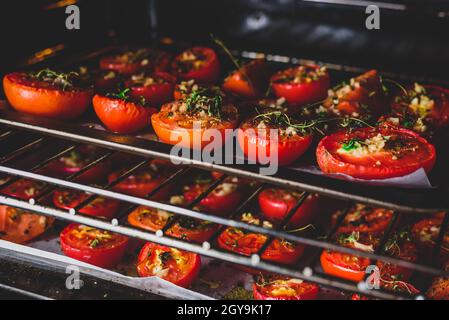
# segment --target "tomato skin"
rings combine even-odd
[[[173,93],[175,85],[176,79],[175,77],[167,73],[163,72],[157,72],[150,76],[163,79],[166,82],[145,86],[136,84],[131,80],[127,80],[124,85],[131,90],[129,95],[135,99],[139,99],[140,97],[144,97],[146,102],[151,105],[160,105],[168,102],[172,100]]]
[[[244,154],[247,158],[258,162],[265,157],[271,161],[271,148],[277,150],[278,162],[278,166],[285,166],[291,164],[304,154],[311,144],[313,139],[311,135],[301,136],[297,135],[293,137],[284,138],[278,135],[277,141],[271,140],[267,137],[259,136],[257,129],[251,128],[248,124],[244,123],[238,131],[237,136],[238,143]],[[262,154],[262,158],[258,156]]]
[[[257,59],[246,64],[241,68],[231,73],[224,81],[221,88],[227,93],[243,98],[251,99],[263,96],[263,95],[268,87],[269,81],[269,70],[266,62],[262,59]]]
[[[361,260],[360,267],[361,270],[355,270],[351,268],[340,265],[336,262],[341,259],[340,255],[346,255],[338,252],[329,252],[328,250],[324,250],[320,257],[321,265],[325,273],[354,282],[359,282],[363,280],[365,276],[365,268],[370,264],[370,260],[366,258],[358,258]]]
[[[296,196],[287,190],[285,190],[278,188],[268,188],[259,193],[258,198],[259,206],[264,216],[269,220],[278,222],[282,221],[285,217],[296,204],[300,196]],[[296,211],[291,218],[289,222],[289,226],[294,228],[300,226],[304,226],[311,222],[318,207],[318,202],[319,196],[316,194],[312,194],[307,197],[302,204]],[[287,199],[283,198],[287,194],[292,195]]]
[[[21,112],[38,116],[66,120],[77,118],[84,113],[91,103],[93,94],[93,88],[86,89],[72,90],[64,91],[55,87],[44,86],[40,81],[30,81],[27,77],[25,73],[14,72],[6,75],[3,79],[3,86],[5,94],[9,102],[14,109]]]
[[[88,263],[103,268],[111,268],[119,263],[126,251],[128,244],[128,238],[118,234],[113,234],[113,236],[117,238],[117,243],[108,248],[92,248],[87,245],[74,244],[70,237],[71,232],[76,228],[81,226],[78,224],[70,224],[61,232],[60,237],[61,248],[65,255],[74,259]]]
[[[99,197],[94,200],[91,203],[79,210],[79,212],[88,215],[110,219],[114,218],[120,206],[120,202],[114,199],[110,199]],[[53,194],[53,202],[56,207],[67,210],[74,208],[89,197],[89,194],[76,191],[60,190],[56,190]]]
[[[418,162],[405,163],[400,158],[395,166],[390,166],[383,164],[382,166],[374,165],[371,160],[372,156],[367,156],[362,159],[366,163],[352,163],[344,160],[335,153],[338,145],[348,137],[347,133],[343,131],[335,133],[325,137],[320,141],[316,150],[316,156],[319,167],[325,173],[339,173],[348,175],[356,178],[369,180],[370,179],[383,179],[402,176],[410,174],[422,167],[426,173],[430,172],[434,165],[436,160],[436,151],[434,146],[414,132],[406,129],[380,128],[375,129],[371,128],[363,128],[352,131],[351,136],[356,133],[363,137],[369,135],[374,132],[379,132],[385,135],[392,134],[398,134],[398,136],[408,137],[420,144],[421,148],[425,148],[426,156]],[[361,162],[360,158],[355,160]]]
[[[433,218],[431,219],[424,219],[418,222],[413,226],[411,231],[413,239],[418,249],[420,256],[425,260],[430,260],[432,257],[433,250],[436,244],[436,240],[441,226],[442,220],[437,218]],[[449,260],[449,235],[446,231],[443,241],[439,255],[440,261],[442,265],[448,264]]]
[[[407,280],[413,275],[413,270],[404,267],[381,261],[377,261],[377,265],[383,278],[390,279],[396,279]],[[405,240],[398,244],[401,252],[391,252],[387,251],[387,253],[402,260],[412,262],[416,262],[418,258],[418,254],[417,249],[414,243],[408,240]]]
[[[165,280],[172,282],[172,283],[181,287],[189,287],[198,275],[201,267],[201,257],[197,254],[179,250],[188,260],[187,265],[185,270],[178,270],[170,268],[169,275],[172,276],[161,277]],[[148,242],[142,249],[138,257],[137,268],[138,273],[140,277],[148,277],[153,275],[144,265],[147,260],[151,257],[153,251],[157,250],[161,250],[165,252],[171,252],[172,248],[160,245],[154,243]],[[175,273],[175,275],[171,275],[170,273]]]
[[[275,95],[279,98],[284,97],[288,103],[296,105],[302,105],[312,103],[324,99],[327,95],[330,84],[329,74],[326,71],[325,75],[319,77],[319,78],[308,83],[297,83],[291,82],[279,83],[280,78],[284,75],[293,74],[299,70],[299,68],[304,67],[310,68],[314,70],[321,68],[315,65],[310,65],[308,66],[300,66],[281,71],[272,76],[271,81],[271,86]]]
[[[307,291],[297,295],[291,296],[278,296],[278,297],[271,295],[267,292],[262,292],[262,286],[254,282],[253,287],[253,295],[255,300],[317,300],[319,292],[319,288],[317,285],[310,283],[304,283],[304,286],[307,286]]]
[[[356,232],[377,235],[381,235],[388,227],[393,216],[393,211],[382,208],[377,208],[368,206],[361,204],[357,204],[351,207],[337,231],[339,233],[349,233]],[[337,222],[338,216],[341,212],[337,210],[332,217],[332,222],[334,226]]]
[[[110,130],[118,133],[125,134],[134,133],[149,125],[149,120],[151,115],[156,112],[156,109],[144,107],[132,102],[128,102],[123,100],[110,98],[102,95],[94,95],[93,102],[94,109],[98,117],[105,126]]]
[[[188,80],[193,79],[200,84],[208,84],[216,82],[220,74],[220,63],[217,55],[214,50],[206,47],[194,47],[186,51],[192,51],[194,54],[203,56],[204,58],[203,64],[196,70],[193,68],[187,71],[179,71],[179,65],[184,52],[177,56],[174,60],[172,64],[172,69],[175,70],[177,76],[184,80]]]

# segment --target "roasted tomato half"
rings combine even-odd
[[[431,299],[438,300],[449,300],[449,277],[437,277],[433,282],[427,292],[427,297]],[[445,264],[444,271],[449,271],[449,264]]]
[[[274,276],[261,276],[257,277],[256,281],[253,285],[253,295],[255,300],[314,300],[318,298],[319,288],[316,284],[303,281],[303,280],[281,276]]]
[[[306,131],[307,129],[305,125],[299,121],[294,119],[282,111],[272,111],[268,110],[257,115],[242,123],[238,131],[238,142],[244,154],[248,159],[263,164],[272,163],[276,161],[278,165],[283,166],[291,164],[301,156],[309,147],[313,139],[311,134]]]
[[[337,277],[356,282],[359,282],[363,280],[365,276],[365,270],[371,263],[370,259],[351,254],[328,250],[324,250],[321,255],[320,260],[323,271],[328,274]],[[354,248],[362,251],[373,252],[378,244],[378,238],[373,237],[370,235],[361,234],[356,232],[349,234],[339,234],[336,242],[341,245]]]
[[[106,93],[107,92],[115,91],[118,87],[121,82],[121,77],[116,71],[110,70],[103,70],[94,76],[94,87],[96,92]]]
[[[88,226],[77,224],[70,224],[61,232],[60,237],[61,247],[64,254],[71,258],[105,268],[111,268],[118,264],[122,258],[126,250],[128,243],[128,238],[122,235],[113,233],[103,230],[93,228]]]
[[[425,259],[430,259],[433,252],[433,248],[435,247],[437,238],[440,231],[441,223],[442,220],[438,219],[425,219],[420,221],[414,225],[411,231],[413,240],[414,240],[418,248],[420,256]],[[440,254],[440,258],[443,265],[449,261],[449,231],[446,231],[443,240],[441,247]]]
[[[285,98],[288,103],[301,105],[316,102],[327,97],[330,81],[329,75],[325,67],[321,67],[313,65],[302,65],[299,66],[280,71],[271,77],[271,87],[276,97],[281,98],[281,97]]]
[[[164,72],[148,73],[143,72],[131,76],[125,83],[125,87],[130,89],[129,95],[137,101],[142,97],[143,97],[148,105],[160,105],[173,100],[173,95],[176,79],[174,76]]]
[[[227,129],[231,131],[237,127],[238,119],[238,112],[234,105],[224,102],[220,95],[210,96],[203,91],[195,91],[185,99],[166,104],[162,106],[160,112],[153,114],[151,118],[152,125],[155,132],[161,141],[170,144],[175,144],[181,147],[200,149],[207,146],[221,147],[230,135]]]
[[[94,110],[101,121],[109,130],[119,133],[126,134],[134,133],[148,126],[150,122],[150,118],[157,110],[146,103],[145,99],[133,99],[128,95],[130,90],[129,87],[118,93],[102,95],[98,94],[94,96],[93,101]]]
[[[156,161],[151,161],[148,166],[146,166],[113,186],[113,190],[127,194],[140,197],[144,197],[151,192],[163,182],[167,178],[171,171],[171,168],[164,165],[160,165],[160,163]],[[164,200],[168,195],[171,190],[172,186],[169,184],[157,192],[152,199],[157,200]],[[125,172],[123,169],[109,174],[108,179],[109,183],[112,183],[120,177]]]
[[[186,240],[201,243],[209,239],[215,231],[217,227],[211,223],[206,221],[185,217],[180,217],[173,226],[167,230],[166,235],[172,236],[176,238],[180,238]],[[166,224],[175,216],[167,211],[141,206],[128,215],[128,222],[132,225],[136,227],[155,232],[163,229]]]
[[[394,234],[386,243],[384,247],[384,252],[388,255],[405,261],[412,262],[416,262],[418,258],[418,251],[416,246],[413,242],[409,233],[410,232],[403,231]],[[378,260],[377,265],[379,267],[382,278],[386,281],[391,280],[408,280],[412,275],[413,271],[407,268]]]
[[[83,84],[78,74],[74,72],[66,73],[59,73],[49,69],[45,69],[38,72],[26,73],[20,72],[16,72],[8,74],[3,78],[3,86],[6,97],[13,108],[20,112],[26,113],[39,116],[60,119],[72,119],[78,117],[88,108],[91,103],[93,94],[93,88],[89,85]]]
[[[387,209],[371,207],[363,204],[357,204],[350,208],[346,215],[337,232],[340,233],[347,233],[356,232],[380,235],[386,230],[390,223],[393,216],[393,211]],[[342,213],[341,211],[337,211],[332,215],[333,224],[335,224],[338,218]]]
[[[396,96],[392,105],[392,110],[395,114],[385,119],[391,124],[396,124],[412,130],[420,134],[427,134],[448,126],[449,124],[449,90],[438,86],[422,85],[415,83],[413,87]]]
[[[4,205],[0,205],[0,239],[18,243],[24,243],[43,234],[52,224],[55,219],[51,218]],[[25,200],[38,196],[45,186],[45,184],[24,179],[21,179],[16,182],[1,190],[0,193]]]
[[[258,196],[259,206],[264,216],[270,221],[281,222],[286,216],[295,206],[303,194],[302,192],[293,191],[279,188],[266,188]],[[318,206],[318,202],[319,196],[316,194],[310,194],[304,201],[292,216],[288,224],[289,226],[294,228],[300,226],[304,226],[310,223],[316,213]]]
[[[181,100],[186,98],[195,92],[202,92],[206,95],[212,97],[219,95],[224,99],[225,97],[225,93],[221,91],[220,87],[216,86],[205,86],[197,84],[194,79],[182,81],[175,86],[173,94],[173,98],[176,100]]]
[[[124,75],[131,75],[139,72],[145,70],[164,71],[168,70],[170,63],[170,55],[167,53],[162,51],[146,48],[142,48],[140,49],[127,51],[111,56],[100,59],[100,68],[103,70],[112,70]]]
[[[114,199],[110,199],[99,196],[82,208],[80,212],[84,214],[93,216],[102,217],[110,219],[114,217],[119,209],[120,203],[119,201]],[[87,199],[92,195],[90,194],[74,190],[61,190],[54,191],[53,198],[53,202],[56,207],[67,210],[74,208]]]
[[[241,254],[247,256],[257,253],[264,243],[268,239],[266,235],[254,233],[231,227],[229,227],[221,234],[217,240],[219,246],[223,249]],[[294,263],[299,259],[303,252],[305,246],[294,244],[282,239],[274,239],[268,248],[262,254],[262,259],[284,264],[290,264]],[[241,218],[243,222],[258,225],[268,228],[272,228],[272,223],[268,221],[264,221],[250,213],[244,213]]]
[[[69,153],[49,163],[44,169],[47,173],[61,177],[66,177],[74,174],[78,172],[87,165],[96,159],[101,156],[101,150],[91,145],[87,146],[82,146],[73,150]],[[78,181],[86,183],[97,183],[106,176],[110,168],[110,162],[106,161],[92,167],[77,178]]]
[[[236,209],[242,200],[243,196],[243,192],[238,183],[234,183],[231,181],[225,181],[220,184],[210,193],[203,199],[201,200],[197,206],[202,210],[217,215],[228,215]],[[193,201],[210,187],[213,179],[196,179],[195,184],[184,187],[184,199],[189,203]]]
[[[179,78],[186,80],[194,79],[197,83],[206,84],[214,83],[217,81],[220,74],[220,63],[217,55],[213,49],[202,47],[193,47],[179,54],[174,60],[172,64],[172,69]]]
[[[388,103],[383,89],[383,85],[378,75],[376,70],[371,70],[355,78],[351,79],[349,84],[344,83],[332,89],[326,100],[323,102],[323,106],[330,112],[340,116],[360,117],[365,118],[369,116],[378,116],[386,111]]]
[[[183,251],[149,242],[142,249],[139,255],[137,265],[137,269],[139,276],[144,277],[156,276],[182,287],[188,287],[196,279],[201,267],[201,260],[199,255],[194,253]]]
[[[244,65],[239,69],[234,71],[227,77],[225,79],[222,85],[222,88],[225,92],[241,98],[252,99],[263,96],[267,91],[269,83],[270,71],[265,61],[266,60],[258,59],[259,60],[254,60]]]
[[[362,179],[383,179],[408,175],[421,168],[429,174],[436,160],[436,152],[434,146],[414,132],[404,129],[398,129],[381,127],[379,128],[361,128],[350,132],[342,131],[327,136],[320,141],[316,151],[317,162],[324,173],[339,173]]]

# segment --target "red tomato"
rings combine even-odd
[[[172,64],[172,68],[178,77],[184,80],[194,79],[197,83],[204,84],[216,82],[220,74],[220,63],[214,50],[204,47],[193,47],[179,54],[174,60]]]
[[[277,98],[283,97],[291,104],[297,104],[301,105],[316,102],[325,98],[327,95],[330,84],[330,80],[329,75],[326,69],[315,65],[308,65],[304,66],[298,66],[281,71],[272,76],[271,81],[271,87]]]
[[[381,127],[382,128],[363,128],[354,130],[350,132],[343,131],[324,137],[318,145],[316,152],[317,162],[323,172],[328,173],[339,173],[362,179],[383,179],[408,175],[421,168],[429,174],[436,160],[436,152],[434,146],[412,131],[407,130]]]
[[[387,209],[371,207],[363,204],[357,204],[350,208],[343,221],[338,229],[337,233],[349,233],[356,232],[380,235],[387,229],[393,216],[393,211]],[[333,223],[335,224],[341,212],[337,211],[332,217]]]
[[[351,295],[350,300],[369,300],[369,298],[360,294],[356,293],[355,293]]]
[[[145,102],[150,105],[160,105],[168,102],[173,99],[173,94],[176,78],[168,73],[162,72],[157,72],[149,74],[144,73],[133,75],[130,79],[125,82],[125,86],[131,89],[130,94],[131,97],[137,100],[142,97],[145,98]]]
[[[19,179],[19,180],[11,184],[0,191],[2,193],[14,197],[22,199],[27,200],[34,198],[39,195],[40,192],[45,188],[46,184],[40,181],[29,180],[25,179]]]
[[[258,196],[259,206],[264,216],[269,220],[278,222],[282,221],[285,217],[294,207],[303,193],[279,188],[266,188]],[[291,218],[289,222],[289,226],[294,228],[300,226],[305,226],[311,222],[318,207],[318,200],[319,196],[316,194],[310,194],[304,201]]]
[[[81,213],[88,215],[107,218],[108,219],[112,219],[115,215],[120,207],[120,203],[118,200],[101,197],[97,197],[92,201],[80,210]],[[56,207],[67,210],[74,208],[81,203],[91,196],[90,194],[74,190],[61,190],[54,191],[53,198],[53,202]]]
[[[137,265],[137,269],[139,276],[143,277],[156,276],[182,287],[188,287],[196,279],[201,267],[200,255],[164,246],[149,242],[142,249],[139,255]]]
[[[209,114],[209,110],[204,110],[202,106],[206,105],[210,107],[216,106],[216,100],[207,96],[197,95],[194,93],[191,97],[198,102],[192,103],[193,107],[189,110],[187,106],[187,100],[177,101],[163,105],[159,113],[152,114],[151,123],[156,134],[161,141],[170,144],[175,144],[181,147],[190,148],[203,148],[208,145],[214,145],[214,147],[221,147],[226,141],[228,136],[225,130],[235,129],[238,122],[238,113],[236,107],[231,104],[219,103],[220,111],[220,115]],[[215,135],[217,132],[220,136],[220,140],[215,141]],[[201,100],[202,104],[197,103]]]
[[[180,219],[171,227],[167,230],[166,234],[173,237],[195,242],[201,243],[209,239],[217,228],[217,226],[206,221],[185,217],[180,217]],[[155,232],[163,229],[166,224],[174,217],[174,215],[165,211],[147,207],[141,206],[128,215],[128,222],[132,225],[136,227]]]
[[[96,229],[91,227],[78,224],[70,224],[61,232],[60,237],[61,247],[64,254],[74,259],[79,260],[94,265],[105,268],[111,268],[118,264],[122,258],[126,250],[128,243],[128,238],[122,235],[111,233],[107,231]]]
[[[236,209],[242,200],[243,196],[242,190],[240,189],[238,184],[225,181],[219,185],[206,197],[199,202],[198,207],[202,210],[217,215],[228,215]],[[189,203],[196,199],[200,195],[208,189],[212,181],[199,182],[193,185],[184,187],[184,199]]]
[[[226,77],[223,83],[222,88],[225,92],[239,97],[251,99],[263,96],[267,90],[269,83],[270,72],[266,63],[262,58],[257,60],[254,60],[242,66],[240,69],[236,70]]]
[[[349,84],[344,84],[338,88],[333,89],[327,99],[323,102],[323,106],[335,114],[344,116],[345,115],[355,117],[364,116],[379,115],[385,112],[388,105],[381,81],[376,70],[371,70],[351,80]]]
[[[411,296],[415,296],[421,292],[412,285],[411,284],[404,281],[396,280],[391,280],[381,279],[380,281],[380,285],[383,289],[397,293],[403,294],[407,294]]]
[[[253,295],[255,300],[315,300],[318,298],[319,288],[316,284],[305,282],[303,280],[278,276],[272,276],[267,279],[260,277],[253,285]]]
[[[96,92],[104,92],[104,93],[116,90],[121,81],[121,77],[120,76],[116,71],[110,70],[104,70],[99,73],[99,74],[95,76],[94,81],[94,87]]]
[[[152,161],[148,166],[139,170],[134,174],[131,175],[117,184],[113,188],[115,191],[140,197],[144,197],[162,183],[168,176],[170,169],[155,165]],[[158,201],[163,200],[168,196],[173,186],[169,184],[157,192],[155,196],[151,199]],[[120,170],[109,174],[108,179],[109,183],[111,183],[117,179],[120,175],[124,173],[124,170]]]
[[[437,277],[433,282],[427,292],[427,297],[434,300],[449,300],[449,278],[447,277]],[[444,271],[449,271],[449,264],[444,265]]]
[[[66,177],[78,172],[87,165],[96,159],[101,155],[100,149],[90,145],[88,146],[82,146],[73,150],[68,154],[61,157],[60,158],[49,163],[44,169],[47,173],[61,177]],[[110,168],[110,161],[105,161],[100,164],[92,167],[77,178],[78,182],[89,183],[97,183],[106,176]]]
[[[271,162],[276,160],[279,166],[289,165],[299,158],[308,148],[313,140],[311,134],[304,134],[295,130],[290,131],[289,127],[277,124],[274,119],[264,120],[260,119],[259,115],[243,123],[238,131],[237,136],[238,142],[244,154],[247,158],[260,163],[268,161]],[[272,137],[270,129],[277,130],[277,136]],[[279,112],[265,113],[271,115],[285,113]],[[263,120],[263,128],[260,126]],[[266,123],[269,121],[274,123]]]
[[[118,133],[127,134],[134,133],[149,125],[151,115],[157,111],[156,108],[148,107],[140,102],[136,102],[130,101],[128,96],[126,95],[129,89],[126,89],[118,94],[108,96],[98,95],[94,95],[93,102],[94,109],[98,117],[105,126],[110,130]]]
[[[435,247],[437,238],[439,233],[442,220],[438,219],[425,219],[420,221],[414,225],[411,231],[413,240],[414,240],[418,248],[420,255],[425,259],[431,259],[434,247]],[[440,260],[443,265],[449,262],[449,231],[446,231],[443,240],[441,247],[440,254]]]
[[[3,78],[3,86],[6,97],[13,108],[20,112],[26,113],[39,116],[60,119],[72,119],[81,115],[90,105],[93,94],[93,88],[84,86],[78,86],[76,82],[76,76],[72,76],[72,73],[66,74],[59,74],[50,70],[46,69],[36,73],[22,73],[16,72],[8,74]]]
[[[113,70],[124,75],[131,75],[144,70],[164,71],[168,69],[170,62],[170,57],[168,53],[153,49],[143,48],[137,50],[124,52],[116,55],[105,57],[100,60],[100,68],[103,70]]]

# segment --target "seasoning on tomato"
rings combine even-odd
[[[329,75],[325,67],[321,67],[314,65],[303,65],[280,71],[271,77],[271,87],[276,97],[281,98],[281,97],[285,98],[288,103],[301,105],[308,104],[319,101],[327,97],[330,81]]]
[[[194,79],[182,81],[175,86],[173,96],[175,100],[181,100],[187,98],[191,94],[198,91],[203,92],[205,95],[213,97],[214,96],[219,95],[223,98],[225,98],[225,95],[218,86],[203,86],[196,83]]]
[[[137,265],[137,269],[139,276],[144,277],[157,276],[176,285],[183,287],[189,287],[198,275],[201,267],[201,260],[199,255],[194,253],[184,251],[149,242],[142,249],[139,255]]]
[[[426,294],[428,298],[435,300],[449,300],[449,277],[439,277],[435,278],[431,285]],[[449,264],[445,264],[443,269],[445,272],[449,272]]]
[[[102,58],[100,61],[100,68],[103,70],[112,70],[124,75],[131,75],[144,70],[165,71],[169,68],[170,62],[170,55],[163,51],[147,48],[141,48],[136,50],[130,50],[114,55]]]
[[[53,118],[66,120],[76,118],[82,114],[89,106],[91,102],[93,94],[93,89],[91,85],[84,83],[77,72],[61,73],[48,69],[44,69],[37,72],[16,72],[5,75],[3,79],[3,86],[6,98],[13,108],[17,111],[43,117]]]
[[[268,238],[266,235],[239,229],[233,227],[229,227],[218,237],[217,242],[220,248],[247,256],[249,256],[258,252]],[[303,252],[304,246],[292,243],[283,239],[276,238],[263,253],[261,257],[266,260],[283,264],[290,264],[294,263],[299,259]],[[241,218],[242,221],[247,223],[265,227],[266,228],[272,228],[273,224],[269,221],[260,219],[260,218],[250,213],[244,213]]]
[[[411,231],[412,237],[418,248],[418,251],[420,255],[424,260],[428,260],[432,258],[431,256],[437,240],[439,234],[442,220],[433,218],[431,219],[424,219],[418,222],[413,226]],[[440,255],[441,264],[444,265],[449,261],[449,230],[446,230],[441,246]]]
[[[270,71],[266,62],[262,59],[257,59],[245,64],[225,78],[222,87],[223,91],[230,94],[241,98],[252,99],[260,97],[264,95],[268,88],[270,75]]]
[[[79,210],[79,212],[88,215],[99,217],[103,217],[108,219],[112,219],[116,214],[120,206],[120,202],[114,199],[106,198],[99,196],[93,200],[85,206]],[[91,196],[91,194],[75,190],[60,189],[53,192],[53,202],[56,207],[67,210],[77,207],[79,204],[83,202]]]
[[[217,228],[215,225],[207,221],[181,216],[176,222],[176,223],[167,230],[166,235],[194,242],[201,243],[209,239]],[[163,210],[141,206],[140,206],[128,215],[128,221],[130,225],[143,229],[155,232],[164,228],[164,226],[174,218],[173,214]]]
[[[198,84],[209,84],[214,83],[217,81],[220,74],[220,63],[217,55],[214,50],[206,47],[194,47],[184,51],[175,58],[172,64],[172,69],[179,78],[186,80],[194,79]]]
[[[330,275],[355,282],[359,282],[363,280],[365,276],[365,270],[371,263],[370,259],[351,254],[336,251],[324,250],[321,255],[320,260],[324,272]],[[343,246],[352,248],[367,252],[374,252],[375,248],[378,244],[379,239],[368,234],[362,234],[358,232],[354,232],[350,234],[339,234],[337,238],[337,243]]]
[[[161,141],[170,144],[175,144],[180,147],[200,149],[206,146],[221,147],[230,136],[232,129],[237,128],[238,118],[238,113],[237,108],[233,105],[224,101],[221,95],[208,96],[206,91],[202,90],[200,91],[195,91],[185,99],[166,104],[162,106],[160,111],[151,116],[151,121],[155,132]]]
[[[127,194],[140,197],[144,197],[151,192],[163,182],[167,178],[171,171],[171,168],[164,165],[159,162],[152,160],[148,165],[140,169],[123,180],[113,186],[113,190]],[[166,198],[171,190],[172,186],[171,183],[161,189],[154,195],[152,199],[157,200],[162,200]],[[112,183],[120,177],[126,170],[119,170],[112,173],[108,176],[109,183]]]
[[[153,105],[157,106],[170,101],[173,99],[173,92],[176,80],[174,76],[164,72],[160,72],[150,73],[142,72],[132,75],[125,83],[125,87],[130,88],[129,95],[137,101],[141,97],[143,97],[148,105]]]
[[[121,82],[121,77],[116,71],[110,70],[103,70],[98,73],[98,74],[94,76],[94,87],[96,92],[106,93],[111,91],[115,91],[118,87]]]
[[[286,216],[295,206],[299,200],[303,196],[303,192],[299,192],[280,188],[265,188],[258,196],[259,206],[264,216],[270,221],[281,222]],[[319,198],[318,194],[310,194],[306,198],[289,220],[288,226],[294,228],[300,226],[305,226],[311,222],[318,208]]]
[[[330,90],[328,96],[322,105],[326,109],[330,112],[339,116],[349,116],[357,118],[365,118],[382,114],[388,105],[385,92],[385,87],[382,83],[380,78],[376,70],[371,70],[355,78],[350,79],[349,85],[344,82],[338,86]]]
[[[393,211],[386,209],[374,207],[358,203],[351,207],[337,230],[338,233],[349,233],[356,232],[380,235],[387,229],[393,216]],[[332,215],[333,224],[335,224],[339,217],[343,212],[339,210]]]
[[[134,99],[129,95],[130,89],[127,88],[117,93],[109,93],[105,95],[94,95],[93,102],[94,109],[98,117],[105,126],[110,130],[118,133],[127,134],[134,133],[148,126],[151,115],[157,111],[155,108],[149,106],[144,98]]]
[[[338,173],[362,179],[383,179],[408,175],[421,168],[427,173],[431,171],[436,159],[436,152],[434,146],[414,132],[405,129],[382,127],[372,128],[368,127],[349,131],[341,131],[325,137],[319,142],[316,152],[317,162],[323,172],[333,174]]]
[[[237,182],[233,182],[231,178],[218,185],[217,187],[198,203],[198,209],[217,215],[228,215],[236,209],[241,202],[243,197],[243,192]],[[213,181],[212,179],[198,177],[193,185],[185,186],[184,189],[184,198],[187,203],[189,203],[193,201],[209,188]]]
[[[276,163],[281,166],[289,165],[299,158],[308,148],[312,141],[312,136],[309,129],[312,125],[311,123],[302,122],[292,117],[281,111],[275,111],[269,110],[260,113],[242,123],[237,135],[239,145],[245,155],[248,159],[262,163]]]
[[[261,275],[256,278],[256,282],[253,285],[253,295],[255,300],[314,300],[318,298],[319,288],[316,284],[306,282],[300,279],[290,278],[284,276],[276,275],[267,276]]]
[[[122,235],[109,232],[109,231],[102,230],[79,224],[70,224],[61,232],[60,237],[61,248],[65,255],[74,259],[78,260],[97,266],[105,268],[110,268],[116,266],[122,258],[126,250],[128,243],[128,238]]]

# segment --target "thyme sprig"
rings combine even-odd
[[[145,106],[146,104],[146,99],[142,96],[141,95],[139,99],[134,99],[127,93],[129,93],[131,89],[130,88],[126,88],[116,93],[107,93],[106,96],[110,98],[122,100],[126,102],[128,102],[132,101],[141,105],[141,106]]]
[[[223,103],[222,95],[216,94],[212,96],[207,95],[208,89],[202,88],[194,91],[184,99],[184,104],[185,102],[187,108],[187,112],[191,114],[202,110],[206,110],[209,116],[221,119],[222,116],[221,111]]]
[[[52,83],[52,84],[62,88],[63,91],[69,88],[73,88],[75,86],[75,82],[76,78],[79,78],[79,73],[75,72],[61,73],[53,70],[46,68],[34,73],[31,75],[41,81]]]

